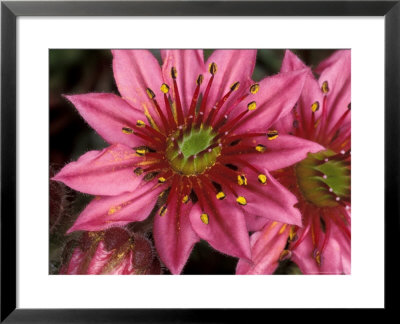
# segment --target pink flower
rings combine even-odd
[[[142,235],[138,234],[131,235],[128,231],[120,227],[114,227],[105,231],[97,232],[84,232],[79,241],[69,241],[64,249],[61,269],[59,274],[91,274],[124,275],[147,274],[161,274],[161,266],[159,261],[155,255],[150,241]]]
[[[326,147],[321,152],[308,154],[307,158],[293,166],[274,172],[275,177],[292,192],[296,195],[299,201],[298,206],[303,216],[303,227],[275,222],[262,222],[253,218],[253,229],[262,229],[251,236],[251,243],[253,259],[251,263],[243,259],[238,262],[237,274],[268,274],[273,273],[280,261],[291,258],[304,274],[350,274],[350,168],[351,122],[350,118],[351,84],[351,64],[350,51],[344,50],[335,53],[320,64],[316,71],[320,76],[318,81],[309,73],[296,109],[290,114],[278,121],[275,126],[282,132],[289,133],[318,143]],[[302,70],[306,66],[291,52],[287,50],[280,72]]]
[[[296,197],[274,179],[268,172],[291,165],[305,158],[307,153],[321,150],[321,145],[288,135],[278,133],[272,126],[277,120],[290,112],[300,96],[308,69],[285,72],[265,79],[258,83],[251,81],[257,50],[216,50],[204,64],[202,50],[162,50],[163,65],[161,69],[154,55],[144,50],[113,50],[113,67],[115,79],[122,98],[113,94],[99,93],[67,96],[85,119],[111,146],[101,151],[91,151],[64,167],[54,178],[76,190],[98,196],[85,208],[68,233],[79,230],[94,231],[144,220],[156,205],[160,206],[154,218],[153,232],[156,248],[164,264],[175,274],[181,273],[195,243],[202,239],[221,252],[249,260],[251,256],[246,218],[256,215],[286,223],[301,225],[300,211],[293,206],[297,201]]]

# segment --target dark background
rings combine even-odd
[[[58,49],[49,51],[49,74],[50,144],[50,177],[69,162],[77,159],[87,151],[101,149],[109,145],[81,118],[74,106],[64,98],[61,94],[82,94],[90,92],[108,92],[119,94],[113,78],[112,65],[112,56],[110,50],[93,50]],[[75,192],[60,184],[50,181],[50,217],[49,221],[50,229],[49,273],[54,274],[58,273],[63,248],[69,240],[80,235],[76,233],[66,236],[64,234],[90,200],[91,196]],[[222,254],[210,247],[206,242],[202,241],[196,245],[184,270],[183,274],[235,274],[237,259]],[[257,82],[266,76],[279,72],[285,50],[273,50],[258,50],[256,66],[252,77]],[[316,67],[320,61],[329,56],[334,50],[293,50],[308,66]],[[294,262],[286,261],[281,264],[277,270],[276,274],[301,274]],[[158,58],[161,65],[161,58],[158,50],[152,50],[153,54]],[[204,50],[205,61],[213,50]],[[170,273],[165,269],[164,273]]]

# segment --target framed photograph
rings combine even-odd
[[[1,128],[1,320],[7,322],[194,322],[235,322],[238,311],[263,317],[270,309],[351,308],[392,309],[395,302],[391,295],[398,280],[394,272],[395,238],[399,235],[398,218],[400,3],[396,1],[220,1],[32,2],[2,1]]]

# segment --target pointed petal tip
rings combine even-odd
[[[170,271],[172,275],[180,275],[183,269],[183,266],[179,266],[175,267],[176,266],[171,266],[167,268],[170,270]]]
[[[295,55],[291,50],[287,49],[286,48],[284,55],[284,57],[291,56],[291,55]]]
[[[70,234],[75,231],[76,231],[75,226],[74,224],[72,227],[67,230],[66,235]]]
[[[61,177],[59,177],[59,173],[50,178],[50,180],[55,181],[62,182],[61,179]]]
[[[58,171],[55,175],[52,175],[54,176],[50,178],[50,180],[60,182],[66,185],[68,185],[65,182],[65,178],[63,172],[64,168],[62,168],[62,169]]]
[[[299,217],[297,218],[296,219],[293,223],[292,225],[295,225],[300,227],[301,229],[303,226],[302,217],[300,213],[300,211],[298,211]],[[297,207],[296,210],[298,210]]]
[[[76,95],[68,94],[61,94],[61,96],[71,102],[72,102],[73,97],[77,96]]]
[[[246,248],[241,250],[241,255],[238,255],[239,258],[246,261],[247,262],[251,264],[253,263],[252,258],[252,254],[251,252],[250,241],[249,244]]]
[[[79,100],[78,96],[79,97],[84,96],[89,94],[62,94],[60,95],[71,103],[76,107],[75,104],[77,103],[77,99]]]

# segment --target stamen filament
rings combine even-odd
[[[154,144],[155,148],[160,149],[162,149],[164,146],[162,142],[157,138],[152,137],[147,134],[136,131],[135,130],[132,134],[141,138]]]
[[[322,115],[320,118],[318,134],[316,138],[317,140],[318,143],[320,139],[320,138],[325,130],[324,128],[326,123],[327,113],[327,95],[325,95],[323,100]]]
[[[175,96],[175,100],[177,115],[178,125],[182,125],[184,122],[184,117],[181,102],[179,93],[178,88],[177,81],[176,83],[176,78],[177,77],[173,78],[174,92]]]
[[[213,122],[215,117],[217,116],[225,102],[226,102],[232,93],[237,90],[239,86],[239,82],[236,82],[231,86],[229,91],[224,95],[222,99],[218,101],[218,103],[213,108],[209,114],[207,119],[206,121],[206,125],[211,125]]]
[[[230,143],[240,139],[255,137],[262,137],[266,136],[266,134],[265,132],[261,133],[261,132],[259,133],[247,133],[236,135],[228,136],[224,137],[223,142],[224,143]]]
[[[157,163],[153,163],[155,164],[151,165],[147,168],[143,169],[144,172],[148,172],[156,170],[162,171],[161,170],[167,169],[170,167],[164,162],[159,162]]]
[[[152,101],[155,107],[158,114],[161,119],[164,129],[165,133],[166,133],[169,127],[168,126],[168,122],[158,103],[154,96],[152,99]]]
[[[197,103],[199,95],[200,89],[200,87],[203,81],[203,76],[200,74],[198,77],[196,82],[197,84],[191,103],[187,117],[186,122],[187,120],[188,127],[187,127],[189,132],[191,129],[191,127],[195,117],[195,110]],[[191,117],[191,118],[188,117],[192,116]]]
[[[167,114],[169,125],[169,129],[171,130],[176,128],[176,122],[172,112],[172,110],[168,97],[166,93],[164,93],[164,100],[167,112]]]
[[[238,123],[249,111],[250,110],[246,109],[237,116],[232,120],[227,123],[223,126],[221,125],[217,125],[215,128],[216,131],[219,131],[219,133],[215,138],[214,140],[218,139],[223,136],[224,136],[226,131],[228,130],[231,131],[235,129],[239,124]],[[221,127],[220,129],[218,128]]]
[[[331,226],[329,218],[328,220],[323,214],[322,216],[325,222],[325,234],[323,242],[321,248],[321,252],[320,250],[321,255],[322,255],[326,247],[330,237],[331,231]]]
[[[196,127],[197,127],[201,124],[203,116],[205,112],[208,96],[213,82],[216,70],[216,67],[214,71],[212,65],[215,65],[215,63],[211,63],[210,68],[210,72],[212,75],[208,82],[205,93],[204,94],[200,108],[199,113],[197,116],[196,123]]]
[[[326,137],[328,139],[328,143],[330,143],[332,141],[335,134],[340,128],[340,127],[347,116],[350,112],[350,109],[347,109],[343,114],[341,117],[333,127],[331,131],[330,131]]]
[[[250,95],[247,92],[246,94],[236,100],[233,104],[229,106],[225,112],[226,113],[222,113],[219,119],[215,121],[213,127],[217,127],[222,123],[224,122],[225,116],[228,116],[229,118],[230,113],[245,99]]]
[[[146,124],[145,125],[137,126],[138,125],[133,126],[137,129],[138,132],[146,133],[144,132],[145,130],[148,136],[152,135],[154,136],[162,142],[165,142],[166,138],[164,134],[163,134]]]

